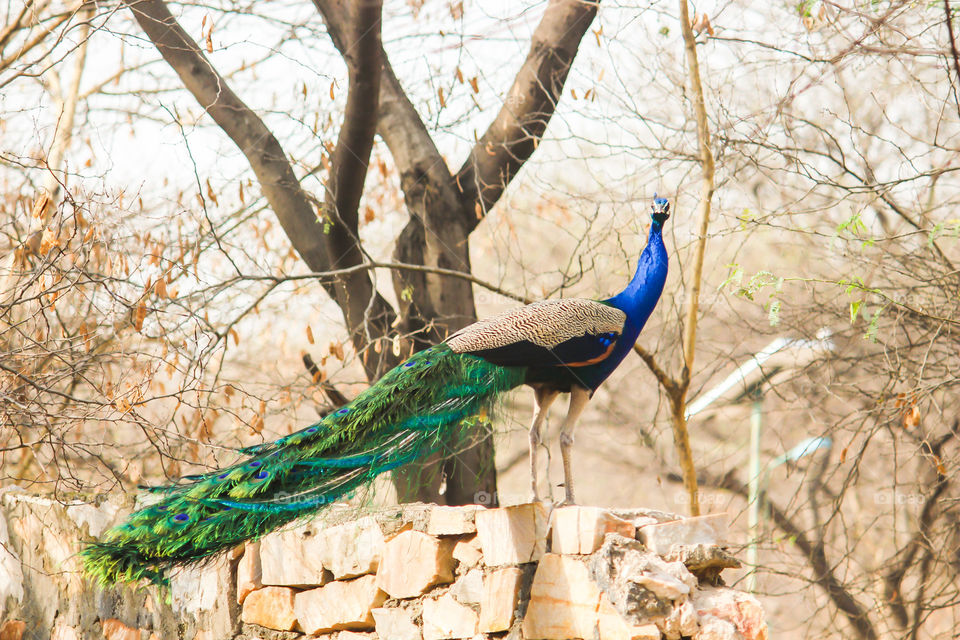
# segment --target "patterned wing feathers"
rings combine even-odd
[[[566,298],[538,302],[512,310],[468,326],[452,335],[445,343],[455,352],[466,353],[496,349],[525,341],[537,346],[550,349],[567,341],[585,335],[596,335],[608,333],[620,335],[627,316],[620,310],[594,300],[577,298]]]

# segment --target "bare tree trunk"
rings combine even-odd
[[[398,238],[393,255],[397,262],[470,272],[469,234],[499,198],[508,183],[535,150],[556,107],[581,39],[595,16],[598,3],[575,0],[551,0],[534,34],[529,52],[514,81],[507,100],[456,176],[452,175],[418,113],[404,91],[385,55],[383,60],[378,133],[386,143],[397,166],[410,219]],[[476,319],[472,287],[466,280],[446,278],[438,274],[394,271],[394,288],[401,293],[400,328],[418,350],[436,343]],[[491,438],[484,437],[475,445],[443,461],[433,460],[408,472],[399,472],[396,484],[403,499],[436,500],[441,483],[447,487],[442,499],[448,504],[473,503],[481,492],[488,501],[496,497],[496,475]],[[333,0],[314,0],[336,47],[346,56],[344,3]],[[428,482],[417,485],[420,476]]]

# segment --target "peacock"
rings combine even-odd
[[[473,324],[452,334],[445,342],[416,353],[354,399],[315,424],[277,440],[240,450],[247,457],[231,466],[205,474],[186,477],[171,485],[151,488],[159,500],[139,510],[81,551],[87,574],[102,585],[143,580],[164,584],[171,568],[197,562],[315,512],[370,482],[379,474],[446,450],[458,434],[473,431],[503,393],[526,383],[534,390],[535,412],[529,433],[532,498],[538,502],[537,461],[542,426],[548,410],[560,393],[570,393],[569,409],[559,431],[566,503],[575,503],[571,458],[574,427],[592,395],[627,355],[662,294],[669,264],[661,232],[671,210],[668,200],[654,196],[649,236],[633,278],[624,290],[607,300],[574,298],[540,301]]]

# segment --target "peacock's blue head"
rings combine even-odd
[[[670,206],[669,201],[665,198],[659,197],[655,193],[653,203],[651,216],[653,220],[658,226],[662,226],[670,216]]]

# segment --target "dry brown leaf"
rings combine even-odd
[[[207,53],[213,53],[212,33],[214,26],[213,20],[211,18],[209,27],[207,31],[205,40],[206,48]]]
[[[710,36],[714,35],[715,33],[710,21],[709,16],[705,13],[700,14],[695,14],[691,23],[691,29],[698,34],[706,30]]]
[[[230,336],[234,339],[235,346],[239,346],[239,335],[235,328],[230,328],[229,332]]]
[[[474,93],[479,93],[478,82],[476,75],[469,80],[469,83]]]
[[[40,219],[44,217],[47,209],[51,202],[50,195],[44,190],[38,197],[33,206],[32,215],[34,219]]]
[[[439,100],[441,108],[444,108],[446,105],[443,88],[441,86],[439,89],[438,87],[438,92]]]
[[[307,324],[306,329],[306,336],[309,344],[313,345],[315,342],[314,337],[311,326]]]
[[[451,17],[455,20],[459,20],[463,17],[464,9],[462,0],[457,0],[459,1],[449,3],[449,9]]]
[[[136,309],[134,321],[134,325],[135,329],[139,332],[142,330],[143,324],[146,314],[146,305],[142,302],[138,304]]]
[[[39,250],[41,254],[45,254],[51,249],[59,244],[56,230],[51,227],[45,227],[42,234],[40,248]]]
[[[208,177],[206,181],[207,191],[207,196],[215,205],[219,205],[218,200]]]
[[[919,408],[914,404],[904,412],[902,420],[903,429],[911,429],[916,427],[920,424],[921,416]]]
[[[341,343],[337,341],[332,341],[329,346],[329,350],[331,354],[335,356],[340,362],[344,361],[345,357],[344,351],[343,347]]]

